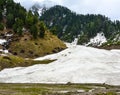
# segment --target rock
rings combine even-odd
[[[4,46],[0,45],[0,49],[3,49],[3,47]]]

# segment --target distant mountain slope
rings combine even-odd
[[[114,41],[115,38],[117,42],[118,40],[119,42],[120,32],[120,22],[118,21],[114,21],[114,22],[109,19],[109,18],[102,15],[86,14],[88,15],[77,14],[73,12],[67,8],[62,6],[57,5],[53,7],[52,7],[44,12],[40,18],[40,20],[44,21],[48,28],[61,39],[68,42],[72,42],[75,38],[78,38],[78,44],[87,44],[91,41],[89,40],[92,39],[97,36],[98,33],[102,33],[107,41],[109,40]],[[100,44],[95,44],[98,45]],[[97,43],[99,43],[98,41]]]
[[[45,12],[43,11],[45,11],[50,8],[56,5],[56,3],[49,0],[45,0],[41,2],[37,2],[31,6],[29,10],[31,10],[33,12],[38,12],[40,16]]]

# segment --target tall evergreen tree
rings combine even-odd
[[[7,15],[7,27],[10,28],[11,28],[14,23],[15,19],[14,20],[14,15],[10,13]]]
[[[39,31],[39,36],[40,38],[44,38],[45,34],[46,28],[45,24],[42,22],[40,22],[39,27],[40,33]]]
[[[38,30],[36,25],[33,25],[30,27],[30,31],[33,36],[34,39],[37,39],[38,35]]]

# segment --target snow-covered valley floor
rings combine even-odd
[[[67,49],[55,54],[49,55],[35,59],[36,60],[53,59],[57,59],[57,60],[49,64],[39,65],[35,65],[27,67],[19,67],[7,69],[0,71],[0,82],[7,83],[69,83],[67,82],[76,83],[104,83],[112,85],[120,85],[120,50],[111,50],[111,51],[93,48],[92,47],[88,47],[76,45],[72,45],[67,43],[68,48]]]

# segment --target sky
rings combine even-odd
[[[108,17],[112,20],[120,20],[120,11],[119,13],[120,5],[120,0],[48,0],[51,1],[57,4],[65,6],[71,10],[79,14],[100,14],[104,15]],[[28,8],[34,4],[36,2],[42,3],[41,2],[45,0],[15,0],[13,1],[20,2],[24,7]]]

